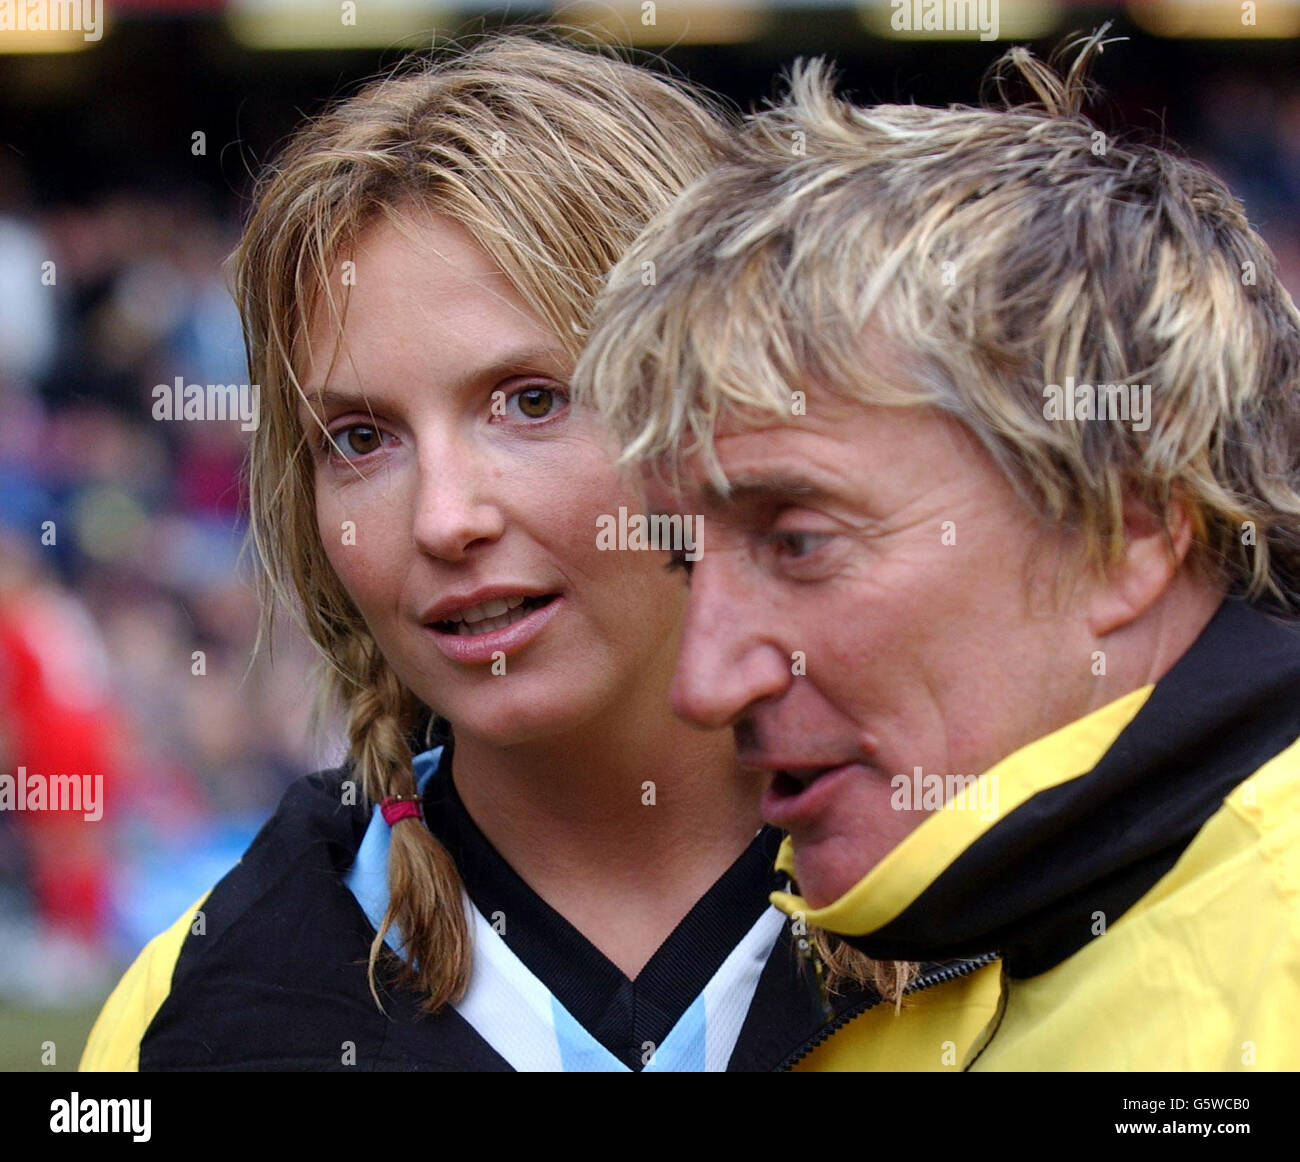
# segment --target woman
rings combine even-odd
[[[614,473],[604,430],[568,406],[566,385],[600,281],[646,220],[726,150],[727,122],[693,92],[621,62],[530,38],[496,37],[453,60],[379,81],[305,128],[265,180],[237,259],[237,292],[264,409],[251,454],[252,530],[265,571],[266,606],[287,598],[329,664],[330,688],[347,711],[351,754],[345,768],[296,783],[241,863],[138,962],[100,1016],[83,1068],[773,1069],[799,1059],[841,1021],[881,999],[872,986],[842,988],[829,1014],[795,954],[802,940],[768,904],[778,834],[759,827],[757,780],[734,765],[730,736],[688,729],[669,713],[669,684],[686,590],[663,552],[601,551],[597,518],[645,508],[638,485]],[[865,980],[869,965],[844,952],[848,977]]]

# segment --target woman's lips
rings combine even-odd
[[[425,627],[440,650],[451,660],[465,664],[485,664],[495,660],[494,655],[501,654],[507,656],[529,644],[562,610],[566,600],[562,594],[556,594],[544,605],[528,613],[525,617],[506,626],[476,635],[444,632],[431,625]]]

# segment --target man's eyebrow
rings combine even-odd
[[[711,506],[725,507],[756,503],[760,504],[795,499],[824,496],[826,490],[806,477],[797,474],[777,473],[743,472],[729,478],[730,487],[724,490],[711,481],[703,483],[700,492],[702,500]]]

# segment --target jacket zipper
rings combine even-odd
[[[969,975],[997,960],[1001,954],[993,952],[982,954],[977,957],[938,967],[919,976],[903,989],[903,995],[910,995],[936,985]],[[820,1028],[817,1034],[785,1059],[775,1070],[779,1072],[789,1071],[847,1023],[881,1003],[883,999],[878,995],[873,999],[868,999],[848,1009]]]

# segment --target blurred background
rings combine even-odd
[[[798,54],[831,53],[848,88],[860,101],[975,102],[986,69],[1009,43],[1031,43],[1045,55],[1065,36],[1110,21],[1127,42],[1107,47],[1094,73],[1106,94],[1092,112],[1104,128],[1172,139],[1225,177],[1276,252],[1293,295],[1300,283],[1300,0],[1134,0],[1128,4],[1035,0],[985,0],[975,11],[997,12],[997,41],[970,32],[899,29],[903,8],[886,0],[603,0],[597,3],[490,5],[467,0],[107,0],[99,37],[0,28],[0,771],[102,773],[107,807],[98,823],[74,814],[0,812],[0,1069],[43,1069],[42,1042],[56,1042],[56,1069],[74,1069],[95,1012],[130,959],[232,866],[291,779],[343,757],[336,723],[308,726],[315,685],[310,650],[284,621],[271,646],[254,653],[258,609],[248,581],[240,468],[247,438],[237,422],[156,423],[151,392],[156,383],[245,383],[242,340],[222,265],[237,238],[252,178],[299,121],[409,51],[435,50],[452,37],[504,24],[560,22],[642,50],[747,108],[776,92],[775,75]]]

